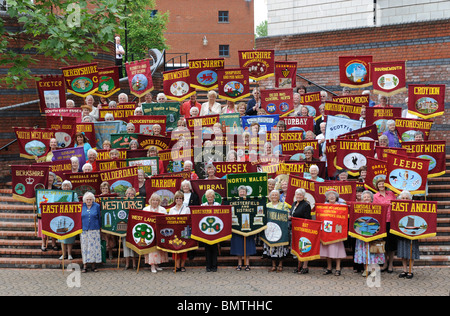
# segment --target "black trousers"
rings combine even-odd
[[[119,75],[119,79],[122,78],[123,78],[122,62],[122,58],[118,59],[116,57],[115,61],[115,65],[118,66],[119,66],[118,69]]]
[[[217,268],[218,247],[218,245],[216,244],[211,245],[205,244],[204,244],[205,249],[206,263],[206,269],[212,270],[216,270]]]

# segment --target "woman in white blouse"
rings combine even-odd
[[[221,114],[222,110],[222,106],[220,103],[216,102],[217,97],[217,93],[213,90],[210,90],[207,95],[208,99],[208,101],[202,104],[200,112],[200,116],[212,115],[217,114]]]
[[[175,204],[169,211],[169,215],[186,215],[190,214],[190,210],[188,206],[187,206],[183,203],[184,199],[184,195],[185,194],[180,191],[178,191],[174,194]],[[185,266],[185,262],[187,258],[187,252],[185,252],[177,254],[175,262],[176,266],[176,271],[179,272],[184,272],[186,271]]]

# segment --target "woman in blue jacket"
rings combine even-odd
[[[94,202],[96,197],[90,192],[86,192],[83,197],[83,202],[81,218],[82,220],[82,233],[80,238],[81,242],[81,248],[83,264],[82,272],[87,272],[87,264],[90,263],[93,272],[97,272],[96,263],[102,263],[100,230],[101,228],[101,212],[100,205]]]

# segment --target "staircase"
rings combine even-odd
[[[0,187],[0,268],[25,268],[60,269],[62,262],[59,258],[61,254],[61,244],[57,242],[58,250],[52,250],[50,241],[46,252],[42,252],[41,247],[41,240],[35,232],[35,218],[33,206],[17,201],[12,198],[11,182]],[[427,200],[438,201],[438,217],[437,236],[419,240],[421,254],[420,259],[415,261],[415,266],[443,266],[450,265],[450,155],[447,155],[447,173],[440,177],[429,179],[429,193]],[[237,257],[230,255],[230,241],[220,242],[219,266],[237,266]],[[258,245],[256,255],[250,257],[250,265],[255,266],[267,266],[271,264],[270,260],[262,259],[262,245]],[[195,259],[186,261],[186,266],[205,266],[205,258],[203,246],[196,251]],[[72,251],[73,260],[69,261],[65,259],[64,264],[75,263],[82,264],[79,240],[77,239]],[[113,249],[113,260],[107,259],[102,268],[117,268],[117,249]],[[347,248],[348,257],[343,261],[343,266],[352,266],[352,252]],[[324,266],[324,258],[310,262],[310,266]],[[284,261],[285,266],[296,266],[296,261],[290,257]],[[120,258],[120,267],[125,267],[125,260]],[[396,266],[401,264],[399,258],[394,261]],[[172,266],[174,261],[170,261],[166,266]],[[140,266],[144,267],[143,257]]]

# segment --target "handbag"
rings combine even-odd
[[[372,253],[384,253],[385,251],[385,241],[383,240],[377,240],[369,242],[369,252]]]

